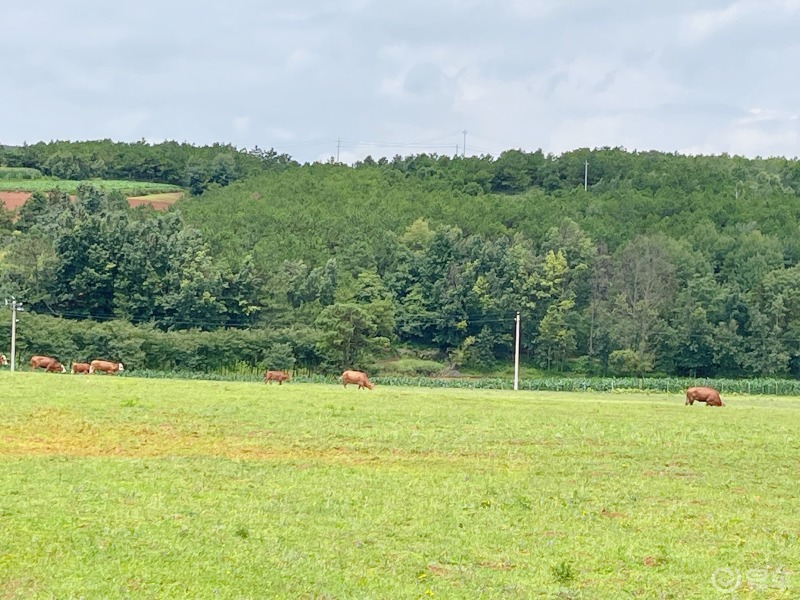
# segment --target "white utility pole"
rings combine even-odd
[[[463,132],[464,139],[462,153],[462,158],[465,157],[466,149],[466,141],[467,131],[466,128]]]
[[[584,185],[585,192],[586,191],[588,190],[588,159],[585,163]]]
[[[11,331],[11,347],[10,370],[15,372],[16,348],[16,334],[17,312],[24,310],[21,303],[18,303],[14,297],[12,297],[10,302],[6,298],[5,305],[10,305],[12,310]]]
[[[519,374],[519,361],[520,339],[520,314],[521,313],[517,312],[515,322],[516,320],[516,332],[515,347],[514,370],[514,381],[513,388],[516,392],[518,390]]]

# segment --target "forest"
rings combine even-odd
[[[656,374],[701,377],[800,376],[800,160],[684,155],[613,148],[581,149],[558,155],[509,149],[498,156],[452,157],[426,154],[363,160],[351,166],[331,162],[301,164],[273,150],[243,150],[224,145],[199,147],[171,142],[123,144],[106,142],[51,142],[0,150],[0,169],[21,168],[60,179],[112,178],[178,184],[190,192],[167,212],[128,207],[123,195],[82,184],[73,200],[61,192],[37,193],[17,212],[4,211],[1,218],[0,292],[24,301],[28,311],[19,318],[21,352],[49,353],[69,362],[100,354],[136,367],[213,370],[242,364],[328,373],[352,367],[378,372],[404,369],[413,374],[492,373],[507,367],[512,356],[515,315],[520,312],[522,360],[526,368],[555,373],[618,376]]]

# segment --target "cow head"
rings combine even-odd
[[[122,363],[118,363],[118,367],[117,369],[119,372],[124,371],[124,367]]]
[[[0,354],[0,365],[8,365],[9,363],[7,358],[4,354]]]
[[[61,371],[62,373],[66,373],[67,371],[64,365],[62,363],[61,367]]]

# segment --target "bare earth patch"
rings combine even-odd
[[[149,206],[156,210],[165,210],[183,196],[183,192],[173,192],[169,193],[154,194],[143,196],[135,196],[128,197],[129,204],[133,207],[144,205]]]
[[[31,192],[3,191],[0,191],[0,200],[2,200],[7,210],[14,210],[22,206],[32,194]]]

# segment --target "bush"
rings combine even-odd
[[[447,366],[442,363],[430,360],[426,360],[411,358],[403,358],[380,366],[382,372],[389,374],[394,373],[402,375],[431,376],[439,373]]]

